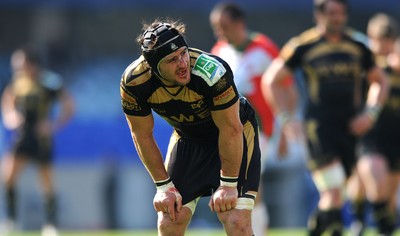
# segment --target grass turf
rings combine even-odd
[[[144,231],[61,231],[59,236],[157,236],[157,232],[154,230],[148,230]],[[270,229],[267,236],[306,236],[306,229]],[[185,236],[225,236],[225,233],[221,230],[198,230],[190,229]],[[40,232],[27,232],[21,231],[23,232],[14,232],[8,236],[40,236]],[[371,236],[376,235],[375,229],[370,229],[366,232],[365,236]],[[394,234],[394,236],[400,236],[400,231]]]

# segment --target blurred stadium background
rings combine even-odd
[[[28,42],[38,45],[46,56],[47,67],[61,73],[76,102],[77,111],[71,123],[56,136],[56,187],[59,198],[59,217],[61,230],[85,230],[94,231],[110,229],[129,230],[154,230],[156,223],[156,215],[153,209],[152,200],[155,189],[153,184],[135,152],[120,105],[119,90],[120,76],[127,65],[139,55],[135,40],[143,21],[148,22],[158,17],[171,17],[182,20],[188,25],[187,38],[190,46],[209,51],[215,40],[208,22],[208,14],[217,1],[212,0],[194,1],[178,0],[172,1],[151,0],[0,0],[0,88],[4,87],[10,77],[9,58],[15,48]],[[318,198],[301,158],[281,161],[269,160],[264,178],[266,202],[270,213],[270,225],[274,228],[300,228],[305,226],[307,217]],[[291,37],[312,26],[312,0],[246,0],[241,3],[247,12],[249,27],[267,34],[281,46]],[[19,181],[18,190],[21,194],[18,209],[20,230],[39,230],[43,211],[35,167],[30,165]],[[400,17],[400,2],[396,0],[350,0],[350,25],[364,32],[368,18],[378,11],[386,12],[396,17]],[[208,199],[203,199],[190,226],[193,229],[220,228],[216,216],[210,213],[207,206]],[[171,129],[161,119],[157,119],[155,133],[161,149],[165,152]],[[1,127],[0,138],[0,154],[4,152],[7,144],[8,132]],[[0,198],[0,219],[4,219],[4,201]]]

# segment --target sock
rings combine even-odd
[[[7,216],[8,220],[15,221],[16,217],[16,199],[15,188],[12,186],[6,188],[6,194],[7,212]]]
[[[377,226],[377,229],[380,234],[391,235],[395,229],[395,216],[390,212],[387,201],[383,201],[381,202],[374,202],[372,203],[373,213],[374,219]]]
[[[254,235],[259,236],[265,236],[266,234],[269,219],[266,205],[263,203],[257,203],[252,211],[252,226],[254,234]]]
[[[328,210],[317,210],[310,219],[308,224],[309,232],[309,236],[320,236],[324,234],[330,235],[333,236],[340,236],[342,235],[343,227],[343,222],[342,218],[341,211],[340,209],[330,209]]]
[[[54,194],[50,194],[46,196],[45,197],[45,220],[46,224],[50,224],[55,226],[57,222],[56,211],[56,198]]]
[[[351,203],[351,214],[353,218],[353,221],[357,221],[363,224],[364,224],[365,220],[366,202],[365,200],[357,200],[352,202]]]

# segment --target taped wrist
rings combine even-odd
[[[160,181],[156,181],[155,183],[157,190],[157,192],[161,192],[165,193],[166,192],[172,188],[173,189],[175,189],[175,187],[171,179],[169,177],[168,179]]]
[[[238,177],[230,177],[221,175],[220,178],[220,186],[233,187],[235,187],[236,189],[238,182]]]
[[[364,110],[364,113],[369,117],[375,122],[377,120],[382,109],[383,108],[379,105],[372,105],[374,106],[367,105]]]
[[[276,121],[279,127],[281,127],[285,126],[288,122],[292,120],[292,118],[290,114],[288,112],[284,111],[283,112],[279,112],[276,116]]]

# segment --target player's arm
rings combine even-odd
[[[17,128],[20,126],[24,119],[20,113],[17,110],[15,106],[15,96],[12,90],[11,86],[7,86],[4,90],[2,95],[1,102],[1,106],[3,122],[5,128],[12,130]]]
[[[270,102],[274,110],[274,113],[279,116],[280,114],[286,116],[293,114],[297,106],[297,92],[295,86],[285,86],[285,80],[293,78],[293,73],[291,69],[286,66],[284,60],[280,58],[276,58],[267,69],[263,75],[262,80],[262,91],[265,99]]]
[[[358,135],[362,135],[372,128],[375,122],[378,118],[382,107],[387,98],[389,91],[389,85],[384,73],[379,67],[375,66],[367,72],[367,78],[370,84],[368,91],[367,99],[365,107],[362,113],[355,118],[351,123],[351,129],[354,134]]]
[[[63,89],[60,93],[59,98],[61,109],[60,113],[57,119],[54,123],[54,129],[57,130],[65,125],[72,117],[74,113],[75,109],[74,101],[71,95],[67,90]]]
[[[152,113],[143,117],[126,115],[126,117],[131,133],[132,138],[137,151],[142,162],[151,176],[157,187],[157,191],[153,200],[153,204],[156,211],[168,214],[171,220],[175,222],[176,216],[176,211],[180,212],[182,205],[182,197],[170,179],[165,168],[161,152],[153,136],[154,120]]]
[[[275,137],[273,139],[278,141],[278,148],[280,156],[284,156],[287,154],[288,150],[287,144],[289,139],[296,140],[303,140],[303,133],[301,124],[293,118],[296,112],[298,96],[296,88],[293,83],[293,73],[291,69],[286,66],[284,60],[281,58],[276,58],[267,69],[264,73],[262,79],[262,92],[264,97],[271,105],[276,118],[277,128],[274,133]]]
[[[370,84],[369,91],[368,89],[367,103],[366,101],[367,106],[372,107],[377,106],[382,107],[388,96],[389,90],[389,85],[387,81],[386,77],[383,71],[377,66],[375,66],[368,72],[367,77],[368,80]]]
[[[219,130],[218,144],[219,148],[219,153],[221,161],[221,175],[229,177],[238,177],[239,173],[242,156],[243,148],[243,126],[241,123],[239,115],[239,100],[235,104],[224,110],[212,111],[212,116],[215,123]]]
[[[142,162],[151,176],[154,182],[161,181],[165,180],[169,178],[164,165],[162,155],[160,150],[155,140],[153,135],[154,123],[154,119],[152,114],[143,117],[139,116],[135,116],[125,115],[131,132],[131,134],[135,147]]]
[[[238,195],[237,184],[243,152],[243,126],[241,123],[239,115],[239,100],[235,104],[226,109],[217,111],[212,111],[212,116],[215,123],[219,130],[218,144],[221,163],[221,177],[220,186],[213,195],[210,200],[209,205],[212,211],[221,212],[228,211],[236,207]]]

